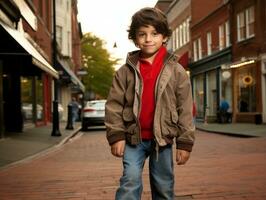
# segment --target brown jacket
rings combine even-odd
[[[156,104],[154,118],[154,128],[153,126],[155,140],[159,146],[164,146],[169,143],[172,143],[173,138],[176,138],[176,148],[191,151],[194,143],[194,135],[195,127],[193,123],[192,108],[193,104],[190,81],[189,77],[184,69],[177,61],[177,57],[168,53],[165,58],[163,68],[159,75],[156,83],[155,92]],[[141,141],[141,134],[139,118],[141,107],[141,99],[143,87],[143,83],[139,69],[139,51],[135,51],[128,54],[126,64],[121,67],[115,74],[111,88],[109,92],[105,109],[105,123],[107,130],[107,138],[110,145],[120,140],[124,140],[133,145],[139,144]]]

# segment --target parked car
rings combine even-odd
[[[91,101],[87,101],[85,105],[82,112],[82,129],[85,130],[90,126],[93,125],[104,125],[105,111],[105,106],[106,100],[95,100]]]
[[[23,119],[26,120],[32,120],[33,118],[33,111],[32,107],[33,107],[31,103],[22,103],[22,111]],[[43,118],[43,109],[42,105],[38,104],[36,105],[37,111],[37,120],[42,120]],[[59,119],[60,120],[64,119],[63,118],[63,114],[64,110],[63,106],[59,103],[58,105]]]
[[[33,116],[33,111],[32,104],[30,103],[22,103],[22,111],[23,119],[26,120],[32,120]],[[36,105],[37,107],[36,106],[37,110],[37,120],[41,120],[43,115],[43,107],[39,104]]]

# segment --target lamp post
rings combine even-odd
[[[53,127],[52,131],[51,136],[61,136],[60,130],[59,127],[59,120],[58,103],[58,81],[55,77],[54,80],[54,93],[53,110]],[[53,65],[55,68],[56,64],[56,55],[57,51],[56,38],[56,5],[55,1],[57,0],[53,0],[53,38],[52,42],[53,52],[52,58],[53,56]]]

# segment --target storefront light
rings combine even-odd
[[[231,65],[230,68],[236,68],[246,65],[255,63],[255,60],[250,60],[236,64]]]

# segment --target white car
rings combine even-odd
[[[105,106],[106,100],[95,100],[91,101],[88,101],[85,105],[82,112],[82,129],[85,130],[90,126],[95,125],[104,125],[105,111]]]
[[[33,118],[33,107],[31,103],[22,103],[22,111],[23,119],[26,120],[32,120]],[[41,120],[43,115],[43,107],[39,104],[36,105],[37,113],[37,120]]]

